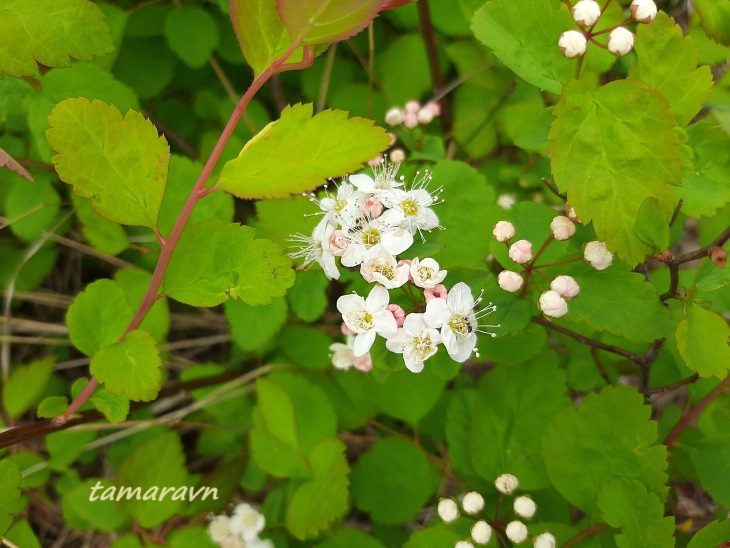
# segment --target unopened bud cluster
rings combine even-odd
[[[388,110],[385,115],[385,122],[390,126],[394,127],[402,125],[409,129],[413,129],[420,125],[428,125],[437,117],[441,115],[441,109],[439,103],[435,101],[430,101],[422,106],[417,100],[412,100],[407,102],[403,108],[399,107],[394,107]]]
[[[465,494],[461,499],[461,506],[466,517],[476,520],[470,530],[470,538],[455,543],[455,548],[468,548],[489,543],[493,533],[493,527],[502,528],[502,523],[489,523],[483,512],[485,505],[485,500],[480,493],[473,491]],[[529,520],[534,516],[537,510],[537,505],[529,495],[515,496],[512,505],[512,513],[514,518],[503,526],[506,537],[512,542],[518,544],[525,542],[529,535],[527,527],[520,519]],[[452,498],[445,498],[440,500],[436,511],[442,520],[447,523],[453,522],[461,517],[457,501]],[[519,480],[513,474],[502,474],[495,481],[495,487],[500,494],[510,496],[519,488]],[[544,532],[532,539],[535,548],[555,548],[556,541],[553,535],[548,532]]]
[[[585,54],[588,42],[594,38],[593,29],[601,17],[601,6],[594,0],[580,0],[572,6],[572,18],[581,30],[569,30],[562,33],[558,41],[558,46],[566,57],[571,58],[581,57]],[[626,55],[634,48],[634,34],[623,26],[619,25],[612,29],[608,36],[606,47],[614,55],[620,57]],[[640,23],[650,23],[657,16],[657,7],[653,0],[633,0],[630,7],[633,20]]]
[[[271,540],[258,538],[265,526],[265,517],[246,502],[236,506],[231,517],[224,513],[213,517],[208,526],[209,537],[222,548],[275,548]]]

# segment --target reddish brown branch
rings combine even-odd
[[[569,548],[575,545],[582,540],[589,537],[599,533],[610,528],[609,525],[604,523],[592,526],[584,532],[580,533],[567,541],[563,546],[563,548]]]
[[[716,398],[725,393],[730,383],[730,377],[727,377],[707,395],[701,399],[693,406],[687,409],[665,440],[664,444],[669,448],[675,445],[679,436],[685,428],[696,420],[699,416]]]

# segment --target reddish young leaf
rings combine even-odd
[[[386,0],[384,4],[381,7],[380,11],[386,11],[394,9],[400,7],[409,3],[413,2],[415,0]]]
[[[277,8],[280,16],[291,36],[293,42],[300,42],[304,45],[315,45],[342,41],[360,32],[374,19],[385,4],[392,3],[385,0],[277,0]]]
[[[4,150],[0,147],[0,167],[5,167],[32,182],[35,182],[34,178],[26,169],[9,154]]]

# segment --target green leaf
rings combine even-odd
[[[84,523],[84,528],[91,528],[106,532],[111,532],[124,527],[129,520],[124,514],[120,513],[113,498],[101,498],[105,491],[114,488],[112,483],[105,479],[94,478],[83,481],[63,496],[61,506],[65,521],[80,520]],[[95,487],[101,487],[101,490],[91,491]],[[90,500],[93,492],[95,500]]]
[[[730,0],[695,0],[694,6],[699,15],[703,27],[708,36],[717,42],[727,46],[730,45]]]
[[[312,478],[304,481],[296,488],[289,502],[286,514],[286,527],[296,537],[302,540],[315,537],[336,519],[344,514],[348,507],[348,475],[350,470],[345,454],[346,446],[338,438],[324,439],[313,448],[310,458],[313,474]]]
[[[719,546],[730,538],[730,520],[712,521],[694,535],[687,546],[687,548],[703,548],[711,546]]]
[[[684,171],[682,187],[672,188],[677,199],[683,196],[684,200],[681,211],[689,216],[697,218],[701,216],[712,217],[716,211],[730,201],[730,137],[721,127],[706,119],[687,128],[688,146],[692,149],[694,168]]]
[[[721,268],[717,266],[708,258],[702,261],[697,269],[694,281],[694,283],[699,293],[715,291],[730,284],[730,268]]]
[[[281,19],[292,37],[293,42],[305,45],[316,45],[341,41],[351,37],[363,30],[376,16],[383,0],[277,0],[277,6]]]
[[[68,409],[68,399],[64,396],[50,396],[41,401],[38,407],[37,415],[42,418],[54,418],[63,414]]]
[[[233,339],[240,348],[247,351],[262,351],[276,335],[287,320],[287,306],[285,298],[274,298],[270,304],[258,306],[252,306],[241,301],[226,301],[224,310],[226,318],[230,326]]]
[[[728,341],[730,337],[730,328],[725,320],[716,313],[690,302],[686,304],[685,317],[679,323],[676,330],[677,349],[689,369],[697,373],[702,377],[709,377],[714,376],[720,379],[725,378],[730,367],[730,347]]]
[[[182,445],[178,436],[172,432],[162,432],[139,446],[126,458],[115,481],[118,491],[123,487],[140,488],[143,495],[155,496],[157,499],[139,500],[124,497],[116,503],[127,514],[137,520],[142,527],[147,528],[155,527],[181,511],[184,505],[183,501],[172,492],[168,492],[163,500],[161,489],[173,487],[179,490],[187,485],[187,473]]]
[[[317,544],[317,548],[349,548],[356,546],[359,548],[384,548],[384,544],[379,540],[369,535],[363,531],[354,527],[339,527],[333,536],[322,542]]]
[[[95,392],[91,400],[96,409],[103,413],[106,418],[112,423],[116,423],[125,421],[130,411],[130,403],[128,399],[118,395],[114,394],[108,390],[103,388]]]
[[[670,239],[669,224],[658,201],[652,197],[644,199],[639,209],[635,227],[636,235],[639,239],[653,249],[652,254],[658,254],[668,249]]]
[[[68,67],[72,58],[84,61],[88,61],[113,51],[113,46],[110,29],[104,21],[104,16],[99,7],[86,0],[35,0],[31,3],[24,0],[5,0],[3,7],[2,25],[0,25],[0,77],[4,74],[18,78],[39,75],[38,63],[50,67]]]
[[[682,450],[688,453],[698,478],[700,486],[716,501],[720,504],[726,506],[730,504],[730,477],[723,472],[730,457],[730,437],[722,434],[711,437],[682,442]]]
[[[49,121],[51,128],[47,133],[48,142],[58,154],[52,158],[61,180],[74,186],[74,192],[81,197],[92,198],[92,206],[105,218],[121,224],[156,227],[166,183],[169,153],[169,148],[164,137],[159,137],[154,125],[137,112],[129,110],[124,118],[116,107],[100,101],[89,102],[85,99],[67,99],[55,107]]]
[[[340,176],[358,169],[365,162],[373,158],[389,145],[389,138],[384,129],[374,126],[372,121],[361,118],[348,118],[346,112],[338,110],[326,110],[312,117],[313,104],[298,104],[284,108],[279,120],[269,124],[244,147],[237,158],[226,163],[218,181],[221,188],[241,198],[263,198],[282,197],[312,189],[325,183],[327,178]]]
[[[371,384],[370,388],[371,398],[381,412],[398,419],[403,420],[414,427],[432,409],[442,394],[447,381],[438,376],[429,362],[426,362],[426,369],[421,374],[413,374],[404,367],[399,370],[390,372],[384,381],[380,382],[371,376],[367,377]],[[401,356],[396,356],[398,360],[402,361]]]
[[[674,209],[674,196],[668,184],[679,184],[681,179],[679,137],[675,131],[676,121],[659,94],[636,80],[618,80],[594,90],[577,81],[568,85],[554,111],[556,119],[550,129],[552,171],[559,190],[567,193],[568,199],[584,223],[592,221],[598,238],[607,242],[609,248],[632,266],[641,261],[654,250],[641,240],[636,233],[636,224],[641,205],[649,197],[655,198],[667,224]]]
[[[122,226],[106,219],[96,212],[93,208],[91,203],[91,199],[82,198],[72,193],[71,198],[75,213],[80,221],[83,235],[92,246],[103,253],[111,255],[117,255],[124,251],[129,245],[127,234]]]
[[[148,271],[137,269],[118,270],[113,279],[123,290],[127,301],[131,306],[133,310],[137,310],[141,304],[149,286],[152,280],[152,276]],[[157,300],[147,314],[139,328],[149,332],[157,342],[164,342],[170,327],[170,314],[167,299],[162,298]]]
[[[699,53],[692,37],[685,37],[681,27],[663,12],[659,12],[652,24],[638,26],[634,48],[637,54],[636,60],[629,70],[629,77],[641,80],[662,94],[670,102],[670,108],[681,126],[686,126],[700,110],[709,96],[713,83],[712,73],[707,65],[697,68]]]
[[[113,394],[135,401],[151,401],[155,399],[161,387],[162,376],[160,368],[161,362],[158,349],[154,339],[147,331],[135,330],[127,334],[122,342],[117,342],[104,346],[92,357],[90,371],[99,382],[104,383],[106,388]]]
[[[634,479],[624,478],[616,478],[602,487],[598,495],[598,506],[603,515],[603,520],[613,527],[621,529],[621,534],[613,536],[619,548],[667,548],[675,546],[674,535],[675,524],[673,517],[664,517],[664,505],[662,501],[656,494],[648,492],[644,484]]]
[[[77,461],[84,451],[85,446],[94,440],[97,436],[96,432],[89,430],[64,430],[50,433],[45,439],[46,448],[50,457],[49,462],[49,466],[54,470],[60,471],[67,469],[73,463]]]
[[[313,327],[301,325],[285,325],[279,335],[279,345],[283,352],[293,363],[309,369],[324,369],[331,365],[331,352],[329,348],[333,341],[322,331]]]
[[[219,44],[219,33],[217,23],[210,14],[202,8],[190,6],[184,6],[170,11],[165,21],[164,31],[169,46],[187,66],[196,69],[204,67]]]
[[[379,439],[366,453],[362,454],[353,467],[351,475],[351,492],[357,507],[369,513],[373,521],[386,524],[404,523],[414,518],[435,492],[438,482],[438,476],[425,454],[411,443],[399,438],[388,437]]]
[[[633,389],[626,386],[606,386],[600,393],[587,395],[577,410],[571,406],[561,411],[549,427],[546,435],[543,439],[543,455],[548,474],[555,488],[572,504],[589,514],[596,510],[597,498],[602,486],[614,479],[623,477],[637,479],[652,493],[665,497],[667,491],[666,484],[667,451],[665,447],[657,444],[657,424],[650,420],[651,407],[644,405],[642,396]]]
[[[98,352],[101,347],[116,342],[120,339],[133,317],[134,311],[128,302],[121,286],[112,280],[102,279],[89,284],[84,291],[78,294],[73,303],[69,308],[66,317],[66,323],[69,329],[69,336],[75,347],[88,356],[92,356]]]
[[[190,226],[184,231],[171,260],[163,281],[161,292],[181,302],[195,306],[216,306],[233,297],[253,306],[270,303],[273,297],[282,297],[293,283],[295,276],[289,259],[281,253],[281,247],[268,240],[254,239],[255,229],[221,220],[211,220]]]
[[[44,231],[51,228],[58,216],[61,199],[49,180],[44,178],[44,180],[39,179],[36,185],[32,190],[27,187],[27,183],[23,182],[13,184],[5,200],[5,214],[13,221],[10,225],[11,231],[22,240],[29,243],[34,242],[43,236]]]
[[[539,88],[558,94],[562,91],[563,85],[571,79],[575,71],[575,61],[567,59],[558,48],[558,39],[563,31],[574,28],[574,23],[567,7],[558,0],[524,0],[520,2],[509,0],[492,0],[475,12],[471,27],[476,38],[492,50],[500,60],[520,77]]]
[[[11,419],[16,419],[34,406],[43,394],[53,373],[54,358],[50,357],[17,367],[12,374],[2,386],[2,397],[5,410]]]
[[[20,500],[21,493],[20,489],[21,475],[18,466],[13,460],[8,459],[0,460],[0,536],[6,533],[13,521],[13,515]]]
[[[329,285],[329,280],[319,272],[311,272],[303,271],[297,273],[296,279],[294,284],[287,294],[287,297],[294,313],[303,321],[309,323],[313,322],[320,318],[325,312],[329,304],[326,292]]]

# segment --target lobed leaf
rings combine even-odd
[[[377,15],[384,1],[380,0],[277,0],[277,7],[279,14],[291,37],[293,42],[305,45],[316,45],[341,41],[351,37],[363,30]]]
[[[730,367],[730,328],[724,318],[719,315],[696,304],[688,302],[685,309],[685,317],[679,323],[676,330],[677,349],[689,369],[697,373],[702,377],[716,377],[723,380],[726,376]]]

